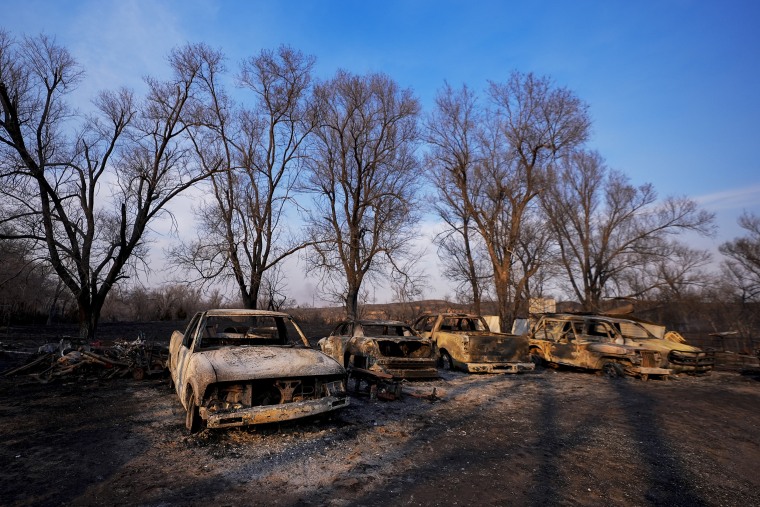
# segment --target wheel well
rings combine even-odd
[[[194,399],[194,392],[193,388],[191,384],[187,384],[186,388],[185,389],[185,400],[186,409]]]

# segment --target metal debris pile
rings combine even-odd
[[[124,377],[131,375],[136,381],[152,375],[160,374],[164,371],[168,353],[168,347],[147,342],[140,336],[135,341],[117,340],[110,346],[104,346],[99,343],[74,347],[69,340],[61,339],[59,343],[49,343],[41,346],[26,364],[4,372],[2,376],[26,375],[44,383],[71,376],[107,379]]]

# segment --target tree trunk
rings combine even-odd
[[[502,271],[495,273],[494,280],[496,294],[499,311],[500,328],[502,332],[510,328],[513,318],[513,311],[511,305],[512,304],[510,296],[509,283],[509,272]]]
[[[466,258],[468,263],[468,277],[469,277],[472,290],[473,300],[473,311],[480,316],[481,313],[481,299],[480,290],[477,272],[472,254],[469,237],[469,228],[468,224],[469,218],[465,218],[463,225],[463,234]]]
[[[79,338],[89,344],[94,339],[99,319],[100,307],[96,309],[94,304],[89,300],[84,300],[79,297],[78,302]]]
[[[346,297],[346,310],[347,316],[349,320],[355,320],[359,317],[358,307],[359,287],[349,287]]]

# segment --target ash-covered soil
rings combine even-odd
[[[701,377],[679,377],[669,381],[614,379],[573,371],[542,369],[536,373],[508,376],[447,373],[438,381],[410,383],[402,400],[382,401],[354,395],[349,407],[331,416],[242,430],[206,430],[195,436],[185,434],[183,409],[165,379],[69,380],[43,385],[23,377],[0,379],[1,496],[3,505],[597,505],[760,505],[760,381],[734,372],[717,372]],[[438,399],[434,401],[412,396],[430,394],[435,387]]]

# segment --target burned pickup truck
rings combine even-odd
[[[422,338],[408,325],[400,321],[384,320],[358,320],[341,322],[329,336],[318,341],[321,350],[343,364],[347,368],[359,368],[390,375],[395,379],[438,378],[434,348],[431,340]]]
[[[528,339],[524,336],[491,332],[482,316],[463,313],[424,314],[416,320],[413,327],[423,337],[432,339],[436,346],[438,360],[441,367],[447,370],[457,369],[473,373],[515,373],[534,370],[535,366],[530,360]]]
[[[714,363],[713,355],[696,347],[656,337],[645,323],[637,320],[606,315],[590,314],[562,313],[541,315],[532,326],[529,334],[531,353],[537,360],[553,364],[602,371],[611,376],[631,375],[646,379],[651,375],[666,376],[678,372],[703,373],[712,370]]]
[[[348,405],[345,369],[336,361],[319,351],[312,349],[301,330],[288,314],[268,311],[219,309],[196,313],[184,332],[174,331],[170,340],[168,365],[172,383],[186,411],[186,425],[190,432],[196,432],[204,426],[219,428],[283,421],[332,411]]]

